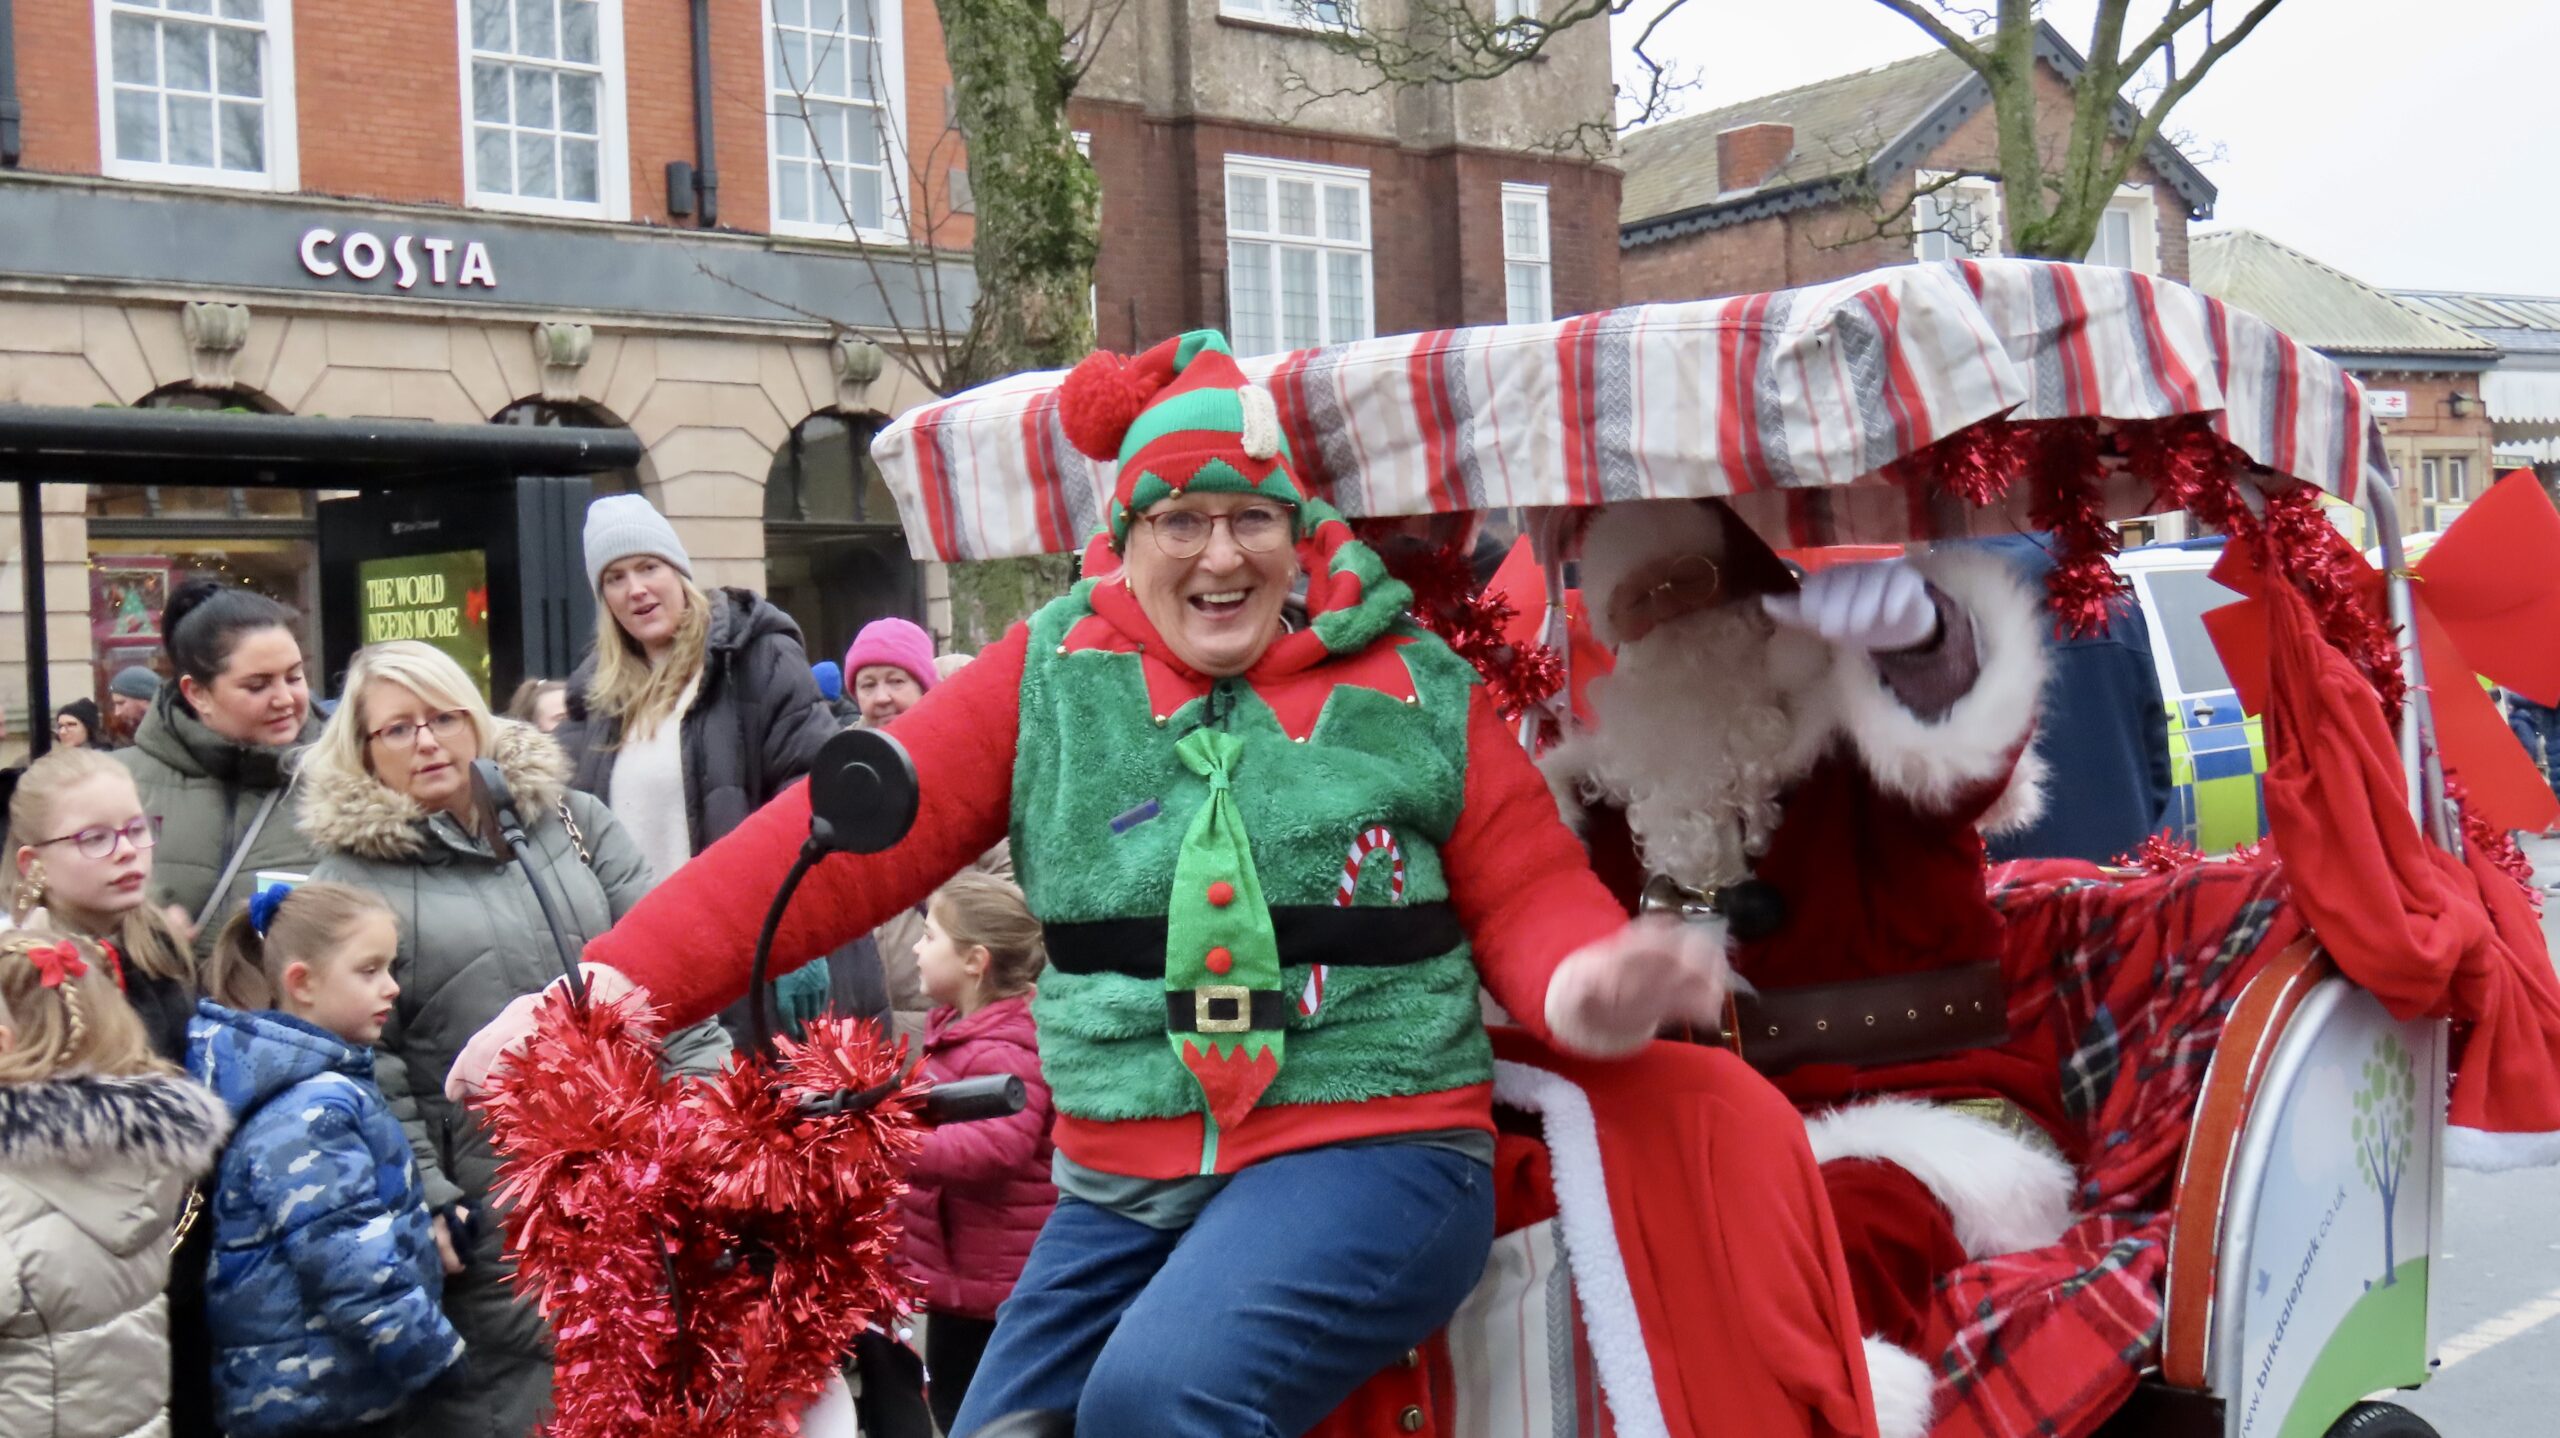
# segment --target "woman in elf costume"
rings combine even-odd
[[[1245,382],[1220,335],[1196,331],[1134,358],[1092,355],[1063,384],[1061,418],[1080,450],[1121,463],[1110,525],[1120,570],[1085,581],[997,643],[892,726],[920,771],[924,806],[909,838],[883,855],[828,859],[782,927],[773,956],[786,969],[873,928],[1007,837],[1051,956],[1035,1005],[1044,1072],[1055,1096],[1058,1208],[1037,1243],[956,1424],[965,1435],[1004,1415],[1038,1413],[1088,1435],[1298,1434],[1445,1322],[1481,1275],[1492,1236],[1491,1052],[1477,1007],[1480,982],[1539,1039],[1602,1057],[1640,1048],[1667,1017],[1713,1017],[1722,1005],[1722,959],[1674,927],[1628,926],[1465,661],[1406,617],[1409,593],[1297,477],[1268,393]],[[741,993],[762,911],[808,831],[806,790],[793,790],[664,884],[586,956],[641,986],[669,1025],[700,1019]],[[491,1026],[456,1069],[480,1070],[524,1030]],[[1403,862],[1367,862],[1382,830]],[[1304,620],[1285,612],[1303,580]]]

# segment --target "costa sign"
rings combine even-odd
[[[343,234],[325,227],[313,227],[301,235],[298,252],[303,270],[316,277],[327,278],[342,274],[368,282],[389,275],[395,289],[406,292],[421,284],[452,289],[498,288],[489,251],[484,242],[399,234],[387,240],[367,231],[354,231]]]

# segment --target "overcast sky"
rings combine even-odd
[[[2550,65],[2560,57],[2560,3],[2550,0],[2287,0],[2176,109],[2169,127],[2190,130],[2220,195],[2210,227],[2250,227],[2379,286],[2560,294],[2560,110],[2549,98]],[[1685,110],[1708,108],[1898,59],[1929,47],[1926,35],[1873,0],[1686,0],[1650,49],[1702,72],[1703,86],[1679,102]],[[2054,0],[2045,13],[2077,49],[2087,45],[2090,0]],[[1622,48],[1654,9],[1616,22]],[[2240,0],[2224,0],[2226,14],[2246,10]],[[2136,17],[2160,7],[2137,0]]]

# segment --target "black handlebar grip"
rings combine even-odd
[[[1009,1073],[956,1080],[935,1085],[917,1102],[917,1114],[925,1124],[935,1125],[1005,1117],[1019,1112],[1027,1105],[1027,1092],[1022,1078]]]

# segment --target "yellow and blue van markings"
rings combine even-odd
[[[2261,720],[2241,715],[2235,696],[2228,693],[2201,701],[2213,709],[2204,725],[2193,724],[2189,706],[2175,701],[2166,703],[2173,784],[2170,827],[2206,853],[2226,852],[2262,837],[2265,831],[2264,796],[2265,750]]]

